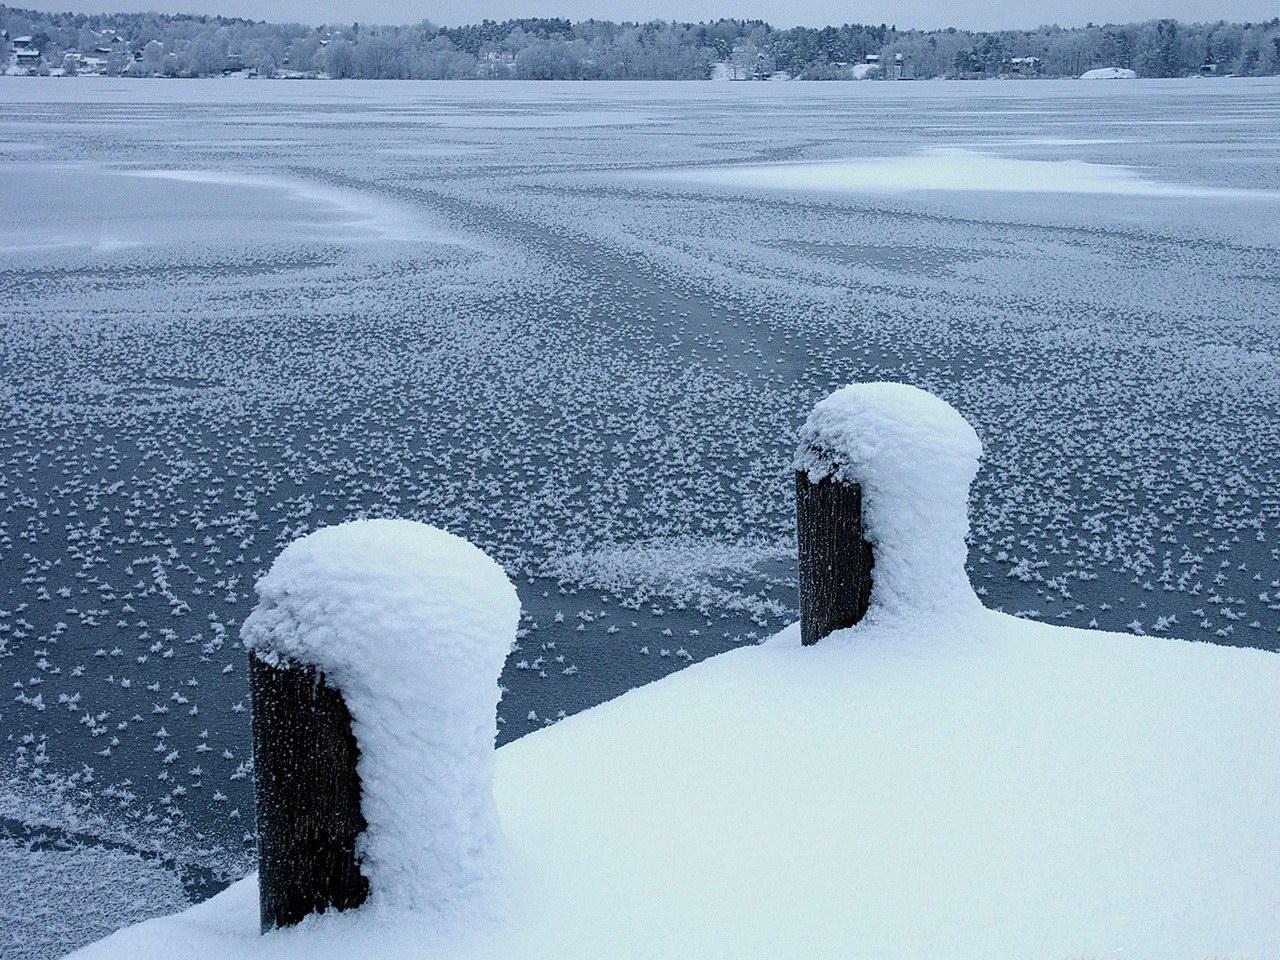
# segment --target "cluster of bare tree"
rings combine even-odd
[[[832,79],[866,74],[855,66],[872,62],[901,64],[898,75],[918,78],[991,76],[1010,73],[1022,76],[1072,76],[1099,65],[1131,68],[1142,76],[1171,77],[1202,73],[1261,75],[1280,73],[1280,18],[1261,23],[1180,23],[1169,19],[1136,24],[991,32],[899,30],[882,24],[778,30],[761,21],[723,20],[710,23],[571,21],[560,19],[526,19],[444,28],[428,23],[392,27],[357,24],[317,27],[202,16],[143,14],[52,14],[0,6],[0,54],[7,54],[15,37],[40,50],[45,68],[58,68],[68,53],[93,54],[106,73],[151,76],[206,76],[244,69],[262,76],[321,75],[338,78],[707,79],[720,63],[731,65],[733,76],[759,77],[781,72],[804,79]]]

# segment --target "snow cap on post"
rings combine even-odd
[[[827,477],[861,485],[864,528],[874,553],[874,579],[868,617],[900,617],[939,612],[955,613],[981,606],[965,573],[968,490],[977,470],[983,447],[975,431],[953,407],[926,391],[905,384],[878,382],[851,385],[836,391],[816,405],[801,430],[795,466],[815,483]]]
[[[369,881],[369,905],[380,909],[433,911],[444,919],[485,914],[501,879],[502,841],[492,791],[499,675],[515,637],[520,608],[516,592],[500,566],[468,541],[422,523],[386,519],[351,522],[319,530],[288,545],[256,587],[261,602],[244,623],[241,636],[252,654],[270,663],[292,662],[317,668],[345,699],[359,751],[360,808],[367,825],[357,844],[361,870]]]

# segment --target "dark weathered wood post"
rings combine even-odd
[[[804,469],[796,471],[797,535],[799,559],[799,584],[802,645],[812,645],[835,630],[855,625],[866,614],[871,594],[873,557],[871,545],[864,539],[860,485],[841,481],[833,473],[814,483]]]
[[[339,691],[325,684],[317,669],[283,660],[276,667],[250,652],[250,673],[259,866],[260,917],[262,931],[295,924],[311,913],[357,907],[366,900],[369,888],[356,857],[356,840],[366,827],[360,804],[360,783],[356,768],[359,751],[351,727],[351,716]]]

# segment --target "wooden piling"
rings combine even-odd
[[[869,604],[872,585],[873,554],[871,544],[865,540],[862,517],[861,488],[857,483],[846,483],[829,474],[815,484],[804,469],[796,472],[797,535],[799,559],[799,584],[802,645],[811,645],[835,630],[855,625],[864,615]]]
[[[283,661],[275,667],[250,653],[250,666],[259,866],[260,919],[262,932],[295,924],[312,913],[358,907],[368,896],[368,882],[359,869],[355,845],[366,824],[360,808],[360,783],[356,768],[359,751],[352,729],[350,713],[339,691],[325,684],[322,675],[313,668]]]

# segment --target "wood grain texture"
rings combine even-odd
[[[872,546],[864,539],[860,485],[842,482],[829,476],[814,484],[805,471],[796,471],[797,532],[799,560],[799,584],[802,644],[811,646],[833,631],[856,624],[866,613],[871,595],[873,559]]]
[[[253,707],[252,725],[256,790],[261,930],[293,925],[312,913],[358,907],[368,896],[368,881],[360,872],[355,845],[366,824],[360,808],[360,783],[356,767],[359,751],[351,726],[351,717],[339,691],[323,683],[323,676],[313,668],[284,662],[276,668],[250,653],[250,679]]]

